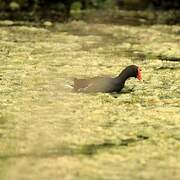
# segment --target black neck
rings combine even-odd
[[[124,85],[126,80],[132,76],[126,71],[126,69],[122,71],[119,76],[118,76],[114,79],[116,80],[118,84],[120,84]]]

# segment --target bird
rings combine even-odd
[[[118,93],[122,90],[125,84],[126,80],[130,78],[131,77],[137,78],[138,80],[142,80],[141,69],[139,66],[134,65],[130,65],[123,69],[122,71],[119,75],[113,78],[114,77],[99,77],[99,76],[86,79],[80,79],[74,78],[74,83],[73,88],[75,92],[94,93],[100,92],[105,93],[114,93],[112,92]]]

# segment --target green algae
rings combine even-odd
[[[66,24],[56,24],[50,28],[18,26],[1,27],[0,35],[1,39],[0,46],[0,140],[0,176],[1,180],[22,179],[112,179],[132,180],[137,179],[167,179],[174,180],[179,179],[180,145],[179,109],[180,105],[180,62],[164,61],[158,57],[179,57],[179,26],[158,25],[148,26],[140,26],[93,24],[89,24],[82,21],[74,21]],[[143,82],[132,79],[128,80],[126,86],[120,94],[112,94],[94,93],[86,94],[73,92],[67,85],[71,85],[74,77],[90,77],[104,75],[116,76],[127,64],[136,64],[142,67]]]

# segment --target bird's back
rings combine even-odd
[[[115,79],[110,77],[93,77],[95,78],[85,79],[74,79],[74,90],[80,92],[109,92],[118,91],[118,87],[120,91],[121,89],[122,88],[117,86],[119,85],[117,85]]]

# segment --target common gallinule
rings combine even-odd
[[[95,77],[87,79],[74,79],[74,90],[77,92],[102,92],[107,93],[116,92],[120,92],[124,86],[125,83],[128,78],[133,77],[138,78],[136,79],[140,80],[142,79],[141,74],[141,68],[135,65],[129,65],[131,66],[127,66],[118,76],[114,78],[110,77]]]

